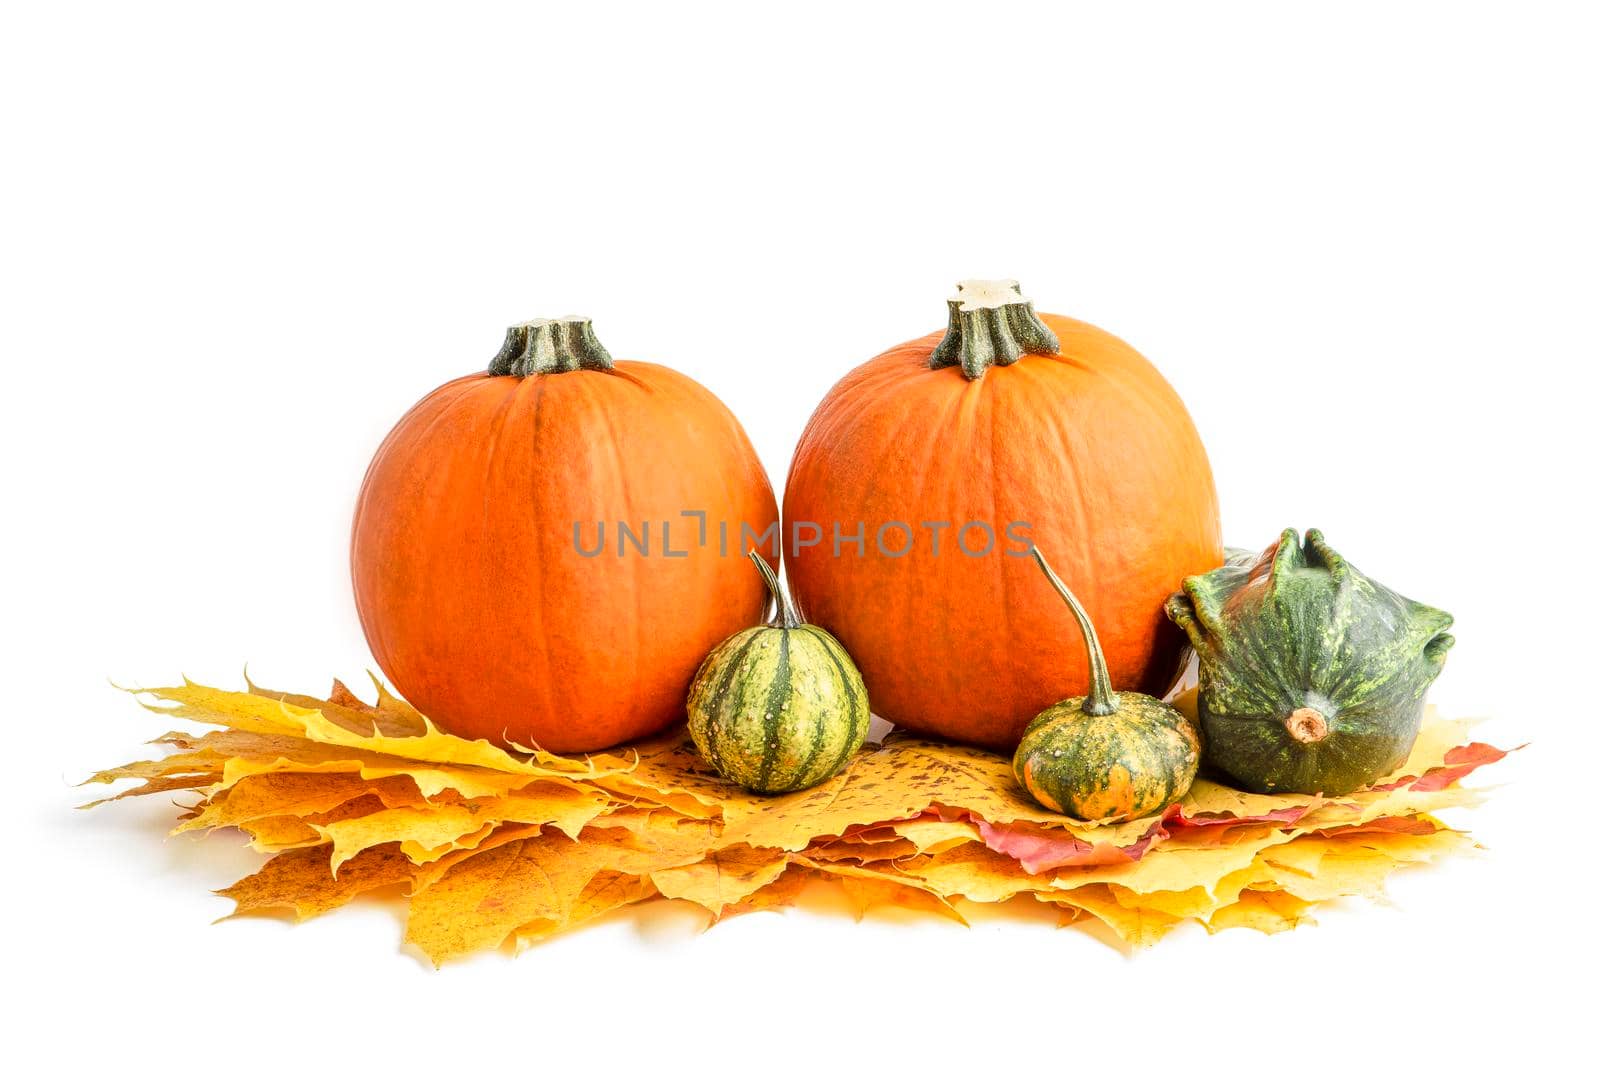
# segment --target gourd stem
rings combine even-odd
[[[613,370],[612,357],[596,338],[589,317],[568,316],[558,319],[536,319],[509,327],[502,348],[488,366],[488,375],[525,377],[536,374],[553,374],[579,370]]]
[[[929,365],[933,369],[958,365],[968,380],[977,380],[992,365],[1010,365],[1028,354],[1053,354],[1059,352],[1060,341],[1035,314],[1031,303],[1021,296],[1019,284],[1013,280],[990,281],[970,280],[958,283],[956,296],[948,300],[950,326],[930,356]]]
[[[766,560],[757,550],[751,548],[746,556],[755,563],[772,596],[777,607],[776,619],[772,624],[789,630],[800,626],[800,621],[778,577]]]
[[[1114,712],[1117,705],[1116,696],[1112,688],[1107,664],[1092,621],[1078,600],[1051,568],[1036,544],[1030,551],[1050,583],[1072,611],[1080,628],[1087,648],[1091,677],[1090,691],[1085,699],[1083,710],[1087,715],[1105,715]]]
[[[1285,718],[1285,727],[1290,736],[1302,744],[1312,744],[1328,737],[1329,727],[1326,718],[1320,710],[1306,706],[1294,710]]]

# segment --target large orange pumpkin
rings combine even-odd
[[[419,709],[451,732],[567,752],[597,749],[646,735],[684,718],[687,689],[703,656],[729,634],[759,622],[767,606],[765,587],[742,553],[745,537],[770,536],[764,547],[776,561],[776,503],[768,480],[739,422],[710,392],[678,372],[650,363],[611,360],[584,319],[540,320],[514,327],[489,371],[453,380],[424,398],[394,428],[375,455],[361,491],[353,526],[351,562],[357,607],[369,645],[384,673]]]
[[[859,664],[876,712],[900,726],[998,750],[1011,750],[1034,714],[1056,701],[1089,693],[1089,666],[1079,637],[1058,625],[1059,603],[1032,571],[1029,544],[1044,548],[1097,623],[1115,690],[1164,694],[1181,665],[1184,636],[1163,617],[1164,600],[1188,577],[1218,566],[1223,557],[1213,476],[1196,429],[1180,399],[1155,368],[1124,342],[1090,325],[1057,315],[1036,316],[1014,283],[964,283],[950,306],[950,327],[891,349],[848,374],[821,402],[796,449],[785,495],[786,554],[792,591],[805,618],[835,634]]]

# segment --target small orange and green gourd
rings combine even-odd
[[[1082,633],[1090,667],[1090,694],[1064,700],[1039,713],[1026,728],[1012,763],[1018,782],[1039,804],[1055,812],[1086,821],[1119,822],[1157,814],[1186,794],[1195,778],[1200,756],[1199,738],[1187,719],[1174,707],[1146,694],[1113,691],[1109,672],[1094,626],[1085,610],[1034,545],[1032,553],[1049,582],[1071,610]]]
[[[748,555],[759,570],[775,602],[777,615],[772,623],[745,629],[723,641],[706,657],[691,685],[687,703],[690,734],[701,754],[721,777],[759,794],[788,793],[817,785],[835,776],[864,745],[870,724],[870,707],[863,679],[844,647],[825,630],[801,621],[768,561],[753,549]]]

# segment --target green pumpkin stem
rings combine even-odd
[[[1087,649],[1091,672],[1090,691],[1084,701],[1083,710],[1085,714],[1098,716],[1112,714],[1117,709],[1117,698],[1112,688],[1108,667],[1092,621],[1078,600],[1051,568],[1040,550],[1035,544],[1030,551],[1050,583],[1066,603],[1075,617],[1083,636]]]
[[[968,380],[979,379],[991,365],[1011,365],[1027,354],[1053,354],[1060,351],[1059,340],[1034,312],[1032,304],[1021,296],[1019,284],[1013,280],[992,281],[970,280],[958,283],[956,296],[948,301],[949,327],[931,355],[929,362],[931,369],[958,365]]]
[[[509,327],[502,348],[488,366],[488,375],[525,377],[536,374],[553,374],[579,370],[613,370],[612,357],[596,338],[589,317],[568,316],[558,319],[536,319]]]
[[[756,565],[771,594],[777,607],[776,617],[772,625],[786,629],[793,629],[800,626],[801,622],[776,574],[763,556],[756,549],[750,549],[746,556]]]

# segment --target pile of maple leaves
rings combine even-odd
[[[184,686],[137,691],[162,701],[149,709],[220,728],[201,735],[173,731],[156,740],[172,754],[100,772],[88,781],[145,780],[108,800],[168,791],[195,791],[175,834],[239,828],[268,859],[260,871],[219,892],[235,900],[237,912],[287,909],[302,919],[332,910],[369,891],[399,886],[409,898],[406,938],[436,963],[493,947],[521,948],[620,908],[660,896],[694,903],[714,919],[791,904],[814,883],[829,882],[859,910],[888,905],[932,911],[962,923],[961,904],[1032,897],[1065,923],[1097,918],[1129,944],[1147,945],[1188,920],[1214,930],[1242,926],[1270,932],[1291,928],[1319,903],[1344,895],[1378,893],[1388,872],[1471,846],[1469,840],[1428,813],[1476,801],[1459,779],[1506,753],[1466,739],[1463,724],[1430,716],[1408,764],[1372,788],[1350,796],[1253,795],[1199,779],[1183,802],[1158,816],[1118,825],[1086,824],[1047,813],[1019,791],[1004,757],[897,733],[862,752],[839,777],[811,790],[774,798],[756,797],[715,777],[683,733],[577,759],[451,737],[380,686],[376,705],[363,702],[337,681],[328,700],[255,688],[234,693],[186,682]]]

